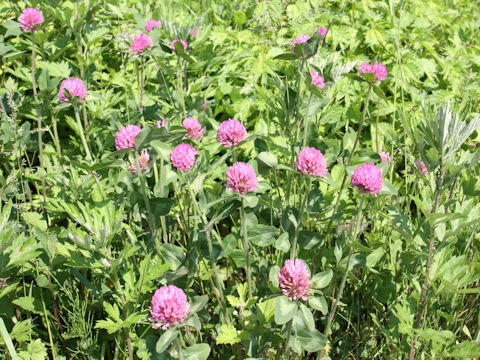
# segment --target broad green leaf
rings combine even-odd
[[[317,289],[321,289],[327,287],[330,283],[333,277],[333,273],[332,269],[327,271],[315,274],[312,278],[312,287]]]
[[[258,154],[257,159],[266,165],[273,168],[276,168],[278,164],[278,161],[275,155],[270,152],[262,152]]]
[[[157,341],[155,349],[158,354],[160,354],[167,350],[172,341],[176,340],[175,339],[178,335],[178,331],[176,327],[171,327],[163,333]]]
[[[185,360],[207,360],[210,354],[211,349],[209,345],[204,343],[200,343],[202,344],[196,344],[183,350],[183,355]]]
[[[282,325],[286,323],[294,317],[298,310],[298,306],[297,306],[296,302],[291,302],[287,297],[282,295],[276,299],[275,306],[275,323],[278,325]]]
[[[328,312],[328,306],[326,300],[324,296],[309,296],[308,299],[308,304],[314,309],[320,311],[325,316]]]

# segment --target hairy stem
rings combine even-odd
[[[144,87],[144,58],[145,57],[141,56],[141,62],[140,85],[139,105],[139,111],[141,116],[141,120],[142,126],[145,126],[145,122],[143,114],[143,107]]]
[[[249,247],[249,243],[247,231],[245,214],[244,201],[242,197],[241,201],[240,216],[242,232],[242,239],[246,264],[246,271],[248,287],[249,294],[249,298],[252,298],[252,286],[251,269],[250,264]]]
[[[435,228],[434,224],[430,224],[430,234],[429,249],[429,253],[426,266],[424,283],[422,289],[421,296],[419,302],[419,312],[418,310],[415,326],[416,329],[420,328],[422,322],[422,318],[425,310],[425,304],[429,283],[428,279],[433,261],[434,253],[434,232]],[[435,198],[435,202],[433,206],[432,213],[433,215],[437,212],[439,204],[442,198],[442,192],[437,188],[437,195]],[[415,360],[415,345],[418,338],[418,334],[412,338],[409,360]]]
[[[178,335],[175,340],[175,343],[178,354],[179,360],[183,360],[184,359],[183,356],[182,349],[179,339]]]
[[[306,201],[307,201],[311,186],[312,181],[310,176],[307,176],[307,183],[304,195],[302,199],[301,205],[300,208],[299,218],[297,227],[295,231],[292,245],[291,249],[290,258],[293,259],[296,257],[297,249],[297,242],[300,229],[305,209]]]
[[[90,161],[92,160],[91,154],[86,140],[82,124],[80,118],[77,104],[73,104],[75,116],[82,143],[86,154],[87,160]]]
[[[45,204],[47,199],[45,184],[45,175],[43,172],[45,171],[44,162],[43,148],[42,131],[42,121],[41,108],[38,99],[36,84],[36,75],[35,71],[36,69],[35,65],[36,49],[35,37],[35,33],[33,30],[32,35],[32,48],[31,69],[31,73],[33,92],[37,110],[37,129],[38,139],[39,157],[40,167],[42,170],[41,182],[42,186],[42,192]]]
[[[287,336],[285,344],[285,354],[284,358],[285,360],[289,360],[290,356],[290,348],[289,344],[292,332],[293,324],[293,319],[290,319],[287,326]]]
[[[348,275],[350,268],[351,259],[353,254],[353,248],[351,245],[347,261],[345,272],[335,301],[332,307],[328,317],[328,321],[324,331],[324,335],[327,339],[332,324],[335,316],[336,310],[340,301],[342,297]],[[354,227],[351,238],[352,241],[356,240],[360,227],[362,221],[363,207],[365,201],[365,197],[363,195],[360,204],[355,222],[351,224],[351,227]],[[323,357],[325,349],[322,349],[319,354],[317,359],[321,359]]]

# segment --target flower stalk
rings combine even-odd
[[[297,250],[297,243],[298,237],[302,222],[303,216],[305,210],[306,204],[309,194],[312,182],[311,176],[307,176],[307,182],[305,192],[300,206],[300,210],[298,224],[297,228],[295,230],[293,241],[291,249],[290,257],[292,260],[296,258]]]
[[[90,151],[85,136],[79,113],[78,106],[75,102],[73,105],[77,125],[80,135],[81,139],[86,155],[87,161],[91,161],[92,159]]]
[[[38,98],[37,90],[36,85],[36,68],[35,64],[36,50],[35,33],[33,30],[32,35],[32,43],[31,66],[31,74],[34,99],[37,109],[37,130],[38,138],[39,158],[40,166],[43,172],[45,171],[43,150],[42,127],[42,119],[41,110]],[[43,173],[41,177],[42,191],[43,197],[45,203],[47,197],[46,193],[45,182],[45,176]]]
[[[246,273],[248,286],[249,298],[252,299],[252,282],[251,271],[249,251],[249,244],[246,224],[245,209],[244,204],[244,200],[242,197],[241,202],[240,215],[242,234],[242,239],[246,264]]]
[[[345,272],[338,292],[337,297],[333,305],[329,314],[327,324],[324,331],[324,335],[327,339],[332,324],[335,316],[336,310],[340,301],[341,300],[350,268],[351,259],[353,254],[353,248],[351,245],[347,261]],[[351,243],[355,240],[360,229],[361,221],[362,223],[363,208],[365,200],[365,196],[361,195],[361,200],[356,219],[354,223],[352,223],[353,230],[351,238]],[[320,351],[318,358],[318,360],[322,359],[324,354],[325,348]]]

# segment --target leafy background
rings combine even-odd
[[[313,125],[308,144],[321,150],[327,159],[330,174],[327,182],[314,182],[299,236],[300,252],[314,275],[314,293],[300,310],[304,315],[292,348],[305,358],[316,358],[309,346],[323,337],[310,335],[323,330],[345,267],[348,250],[346,239],[358,201],[352,188],[339,194],[347,155],[352,150],[364,108],[365,84],[331,71],[339,65],[352,74],[361,62],[377,60],[385,64],[390,74],[379,86],[386,98],[372,93],[358,152],[349,165],[370,161],[380,164],[379,151],[389,151],[393,165],[381,168],[386,182],[382,196],[370,200],[345,291],[327,343],[323,343],[332,359],[407,358],[412,337],[420,335],[417,358],[479,358],[480,323],[478,281],[480,271],[478,221],[480,217],[477,151],[468,143],[480,140],[474,131],[447,164],[447,173],[453,174],[438,211],[431,211],[436,200],[439,149],[422,142],[436,112],[421,110],[424,101],[428,109],[442,108],[448,99],[463,119],[469,120],[479,111],[479,5],[474,1],[247,1],[173,0],[166,3],[131,1],[45,1],[27,2],[42,11],[45,23],[36,35],[37,51],[36,65],[40,104],[34,102],[31,77],[31,36],[22,32],[17,21],[24,4],[0,0],[0,92],[3,108],[0,129],[0,185],[1,193],[0,242],[0,313],[2,317],[0,347],[7,358],[9,338],[21,359],[71,358],[87,359],[170,358],[176,354],[159,350],[159,332],[153,330],[147,320],[153,290],[171,282],[184,289],[190,300],[201,308],[182,331],[190,347],[184,357],[194,359],[274,358],[283,352],[286,322],[280,310],[289,305],[268,296],[279,293],[276,275],[288,253],[302,198],[302,179],[295,174],[290,204],[285,200],[292,148],[290,119],[294,102]],[[217,125],[230,117],[242,121],[253,138],[236,150],[236,158],[252,163],[259,175],[259,192],[245,199],[257,299],[247,299],[237,200],[224,189],[225,174],[232,157],[216,140]],[[128,172],[125,154],[115,153],[114,135],[123,125],[140,123],[142,115],[151,130],[138,139],[162,169],[159,177],[151,171],[144,174],[151,208],[162,231],[162,242],[153,240],[144,202],[142,180]],[[326,39],[309,65],[318,67],[329,81],[326,91],[310,96],[305,87],[302,97],[296,87],[299,61],[278,60],[277,56],[290,51],[292,38],[314,33],[321,25],[330,27]],[[177,127],[186,115],[195,117],[207,128],[206,136],[198,143],[199,157],[185,180],[169,164],[169,153],[182,135]],[[72,108],[57,105],[59,82],[70,76],[82,78],[89,92],[80,113],[95,161],[86,162]],[[138,111],[140,61],[127,48],[149,18],[160,20],[162,28],[151,33],[155,46],[145,58],[144,114]],[[189,200],[191,188],[207,218],[213,221],[213,251],[225,288],[226,304],[215,301],[214,275],[205,237]],[[431,231],[437,241],[422,329],[414,327],[424,277]],[[178,57],[167,50],[174,37],[189,41],[188,56]],[[41,106],[44,167],[40,166],[36,107]],[[179,63],[187,69],[188,87],[185,92],[178,87]],[[422,156],[431,173],[423,177],[416,172],[414,162]],[[166,118],[170,128],[168,134],[153,131],[156,121]],[[221,320],[223,310],[234,319],[230,324]],[[333,205],[339,200],[338,214],[333,214]],[[197,26],[200,34],[194,40],[191,35]]]

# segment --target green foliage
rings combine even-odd
[[[357,1],[335,0],[252,1],[174,0],[163,3],[133,0],[28,2],[42,12],[44,21],[37,32],[22,32],[18,19],[25,4],[0,0],[0,354],[13,359],[275,359],[284,358],[359,359],[408,358],[413,341],[416,359],[480,357],[479,276],[480,272],[479,133],[480,6],[477,1],[422,0]],[[172,284],[184,290],[190,306],[187,317],[166,329],[152,329],[150,306],[155,289]],[[280,291],[278,274],[296,243],[295,256],[305,261],[312,282],[307,301],[291,300]],[[248,162],[257,173],[258,190],[241,195],[225,188],[227,169],[236,161]],[[355,167],[366,162],[378,165],[384,184],[377,196],[360,195],[349,183]],[[321,150],[329,167],[326,178],[299,174],[295,163],[298,152],[306,146]],[[240,120],[247,130],[247,137],[233,148],[223,147],[216,139],[220,123],[230,118]],[[84,101],[74,106],[59,103],[59,84],[68,77],[80,77],[88,92]],[[187,173],[176,169],[170,159],[172,149],[182,141],[194,146],[198,153],[193,167]],[[136,56],[128,48],[150,18],[163,25],[148,33],[154,45]],[[115,133],[127,124],[141,126],[132,148],[116,150]],[[389,74],[384,81],[376,81],[374,74],[358,74],[358,66],[365,61],[385,64]],[[181,122],[189,116],[198,119],[205,133],[199,140],[187,137]],[[324,78],[324,88],[312,84],[313,70]],[[299,35],[311,36],[307,42],[290,47]],[[419,173],[416,160],[424,161],[428,174]],[[390,163],[381,162],[380,152],[390,153]],[[32,47],[35,43],[35,70],[32,82]],[[315,32],[321,25],[329,29],[325,37]],[[145,150],[149,155],[144,170],[140,165]],[[93,158],[87,159],[82,132]],[[170,45],[175,38],[188,42],[186,51],[180,42]],[[363,215],[357,217],[362,198],[365,202]],[[68,90],[66,96],[71,100],[79,99]]]

